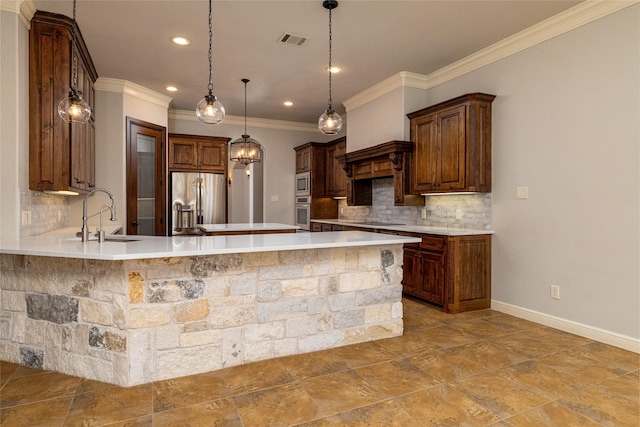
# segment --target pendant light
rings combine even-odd
[[[225,118],[225,109],[221,102],[217,100],[217,97],[213,95],[212,64],[212,0],[209,0],[209,15],[208,19],[209,27],[209,49],[208,53],[209,69],[209,73],[208,94],[198,102],[196,109],[196,115],[201,122],[209,124],[218,124]]]
[[[323,0],[323,7],[329,10],[329,65],[328,69],[329,75],[329,93],[328,108],[320,117],[318,123],[318,127],[323,134],[328,135],[335,135],[342,129],[342,119],[338,113],[333,110],[332,103],[332,74],[331,70],[332,64],[332,10],[338,7],[338,0]]]
[[[66,123],[76,123],[87,124],[92,112],[86,101],[82,98],[82,94],[77,88],[77,58],[76,45],[77,41],[76,30],[77,25],[76,20],[76,0],[73,0],[72,44],[72,57],[73,65],[72,86],[70,87],[69,96],[58,103],[58,114]]]
[[[261,161],[261,156],[262,150],[259,142],[252,138],[247,133],[247,84],[250,80],[245,78],[241,80],[244,84],[245,97],[244,101],[245,105],[244,120],[244,134],[239,138],[237,138],[230,143],[230,157],[231,161],[239,162],[244,165],[248,165],[248,164]]]

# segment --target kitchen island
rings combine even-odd
[[[55,236],[0,241],[0,359],[124,386],[129,386],[209,371],[265,359],[308,352],[399,335],[403,332],[401,295],[402,245],[419,239],[362,232],[330,232],[245,235],[208,237],[192,236],[160,237],[130,236],[110,236],[107,242],[80,242],[78,238]]]

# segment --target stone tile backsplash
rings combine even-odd
[[[68,196],[57,195],[27,190],[20,193],[21,218],[20,235],[22,237],[33,236],[68,226],[69,222],[69,205]]]
[[[490,193],[427,196],[425,206],[416,206],[400,207],[394,206],[393,197],[393,177],[373,180],[373,198],[371,206],[347,206],[346,200],[339,200],[339,219],[359,221],[370,221],[414,225],[490,230],[492,226],[492,201]],[[427,218],[422,220],[421,213],[422,209],[427,209]],[[456,212],[459,208],[461,212],[461,218],[456,220]]]

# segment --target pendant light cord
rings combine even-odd
[[[208,19],[209,29],[209,48],[208,52],[209,70],[209,81],[208,85],[209,95],[212,96],[213,87],[212,72],[212,0],[209,0],[209,15]]]
[[[72,34],[72,50],[73,66],[72,87],[73,94],[77,94],[77,65],[76,42],[76,0],[73,0],[73,11]]]
[[[332,112],[332,69],[331,71],[332,63],[332,8],[329,8],[329,91],[328,110]]]
[[[250,81],[247,79],[243,79],[244,87],[244,135],[247,135],[247,83]]]

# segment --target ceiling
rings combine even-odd
[[[580,1],[514,0],[423,1],[340,0],[339,7],[333,10],[333,64],[342,66],[344,71],[332,77],[334,108],[340,113],[345,112],[342,102],[400,71],[428,74],[580,3]],[[213,71],[214,93],[225,106],[227,115],[244,115],[244,92],[242,78],[250,79],[247,89],[247,115],[253,117],[310,123],[315,123],[326,108],[328,99],[328,10],[322,7],[322,0],[273,1],[265,0],[214,0],[213,5]],[[126,80],[173,98],[170,109],[194,110],[196,103],[208,92],[208,2],[204,0],[77,0],[77,20],[99,76]],[[72,16],[72,0],[30,0],[37,9]],[[278,39],[286,32],[309,37],[302,47],[281,44]],[[174,45],[170,39],[177,35],[189,38],[192,44],[185,47]],[[165,91],[169,84],[180,89],[172,93]],[[294,102],[294,107],[284,107],[285,99]]]

